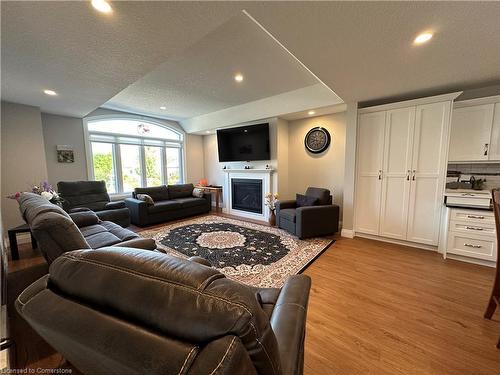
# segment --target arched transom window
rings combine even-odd
[[[87,140],[90,179],[105,180],[109,194],[132,192],[136,187],[157,186],[164,184],[175,184],[183,182],[183,134],[174,128],[158,123],[138,119],[116,118],[109,118],[105,119],[87,119],[86,124]]]

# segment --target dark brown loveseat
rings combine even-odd
[[[130,211],[131,217],[131,221],[134,225],[145,226],[164,222],[185,217],[207,213],[211,210],[211,194],[205,194],[201,197],[194,197],[193,192],[194,188],[193,184],[181,184],[177,185],[164,185],[156,187],[136,188],[133,193],[133,197],[125,199],[125,203]],[[151,204],[136,198],[140,195],[144,194],[149,195],[155,203]]]

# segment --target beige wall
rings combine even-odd
[[[32,184],[37,184],[47,179],[47,168],[40,108],[12,103],[2,102],[1,109],[1,184],[2,214],[3,224],[6,229],[19,225],[23,223],[16,201],[4,198],[8,195],[16,192],[29,190]]]
[[[87,179],[87,170],[82,119],[78,118],[42,113],[42,122],[47,162],[48,180],[54,186],[60,181],[75,181]],[[56,149],[57,145],[69,145],[73,147],[75,160],[74,163],[58,163]]]
[[[185,142],[185,153],[186,183],[190,183],[197,184],[201,178],[204,178],[204,163],[203,136],[191,134],[187,134]]]
[[[341,218],[342,216],[342,210],[344,179],[345,147],[346,133],[346,118],[345,113],[338,113],[329,115],[290,121],[289,124],[289,137],[288,160],[289,166],[288,189],[288,195],[293,198],[296,193],[303,193],[310,186],[327,188],[334,192],[334,202],[341,206]],[[328,149],[323,153],[318,155],[310,153],[305,149],[304,142],[304,137],[310,129],[317,126],[325,127],[331,133],[332,141]]]

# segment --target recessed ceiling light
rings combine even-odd
[[[244,78],[242,74],[236,74],[234,77],[235,81],[240,82],[242,82]]]
[[[161,111],[162,110],[166,110],[166,107],[164,106],[160,106]]]
[[[52,90],[47,89],[43,91],[46,95],[52,96],[56,96],[57,94],[56,92]]]
[[[316,113],[314,112],[316,111],[312,110],[308,112],[308,115],[313,115]]]
[[[100,12],[105,13],[110,13],[112,12],[112,8],[110,4],[107,1],[103,0],[92,0],[92,2],[91,3],[94,8]]]
[[[415,38],[414,43],[415,44],[422,44],[428,42],[433,36],[433,34],[429,32],[425,32],[420,34]]]
[[[210,134],[210,130],[206,130],[206,133],[209,134]]]

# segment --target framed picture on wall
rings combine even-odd
[[[73,146],[69,145],[58,145],[56,146],[57,154],[57,161],[60,163],[73,163],[74,161],[74,153]]]

